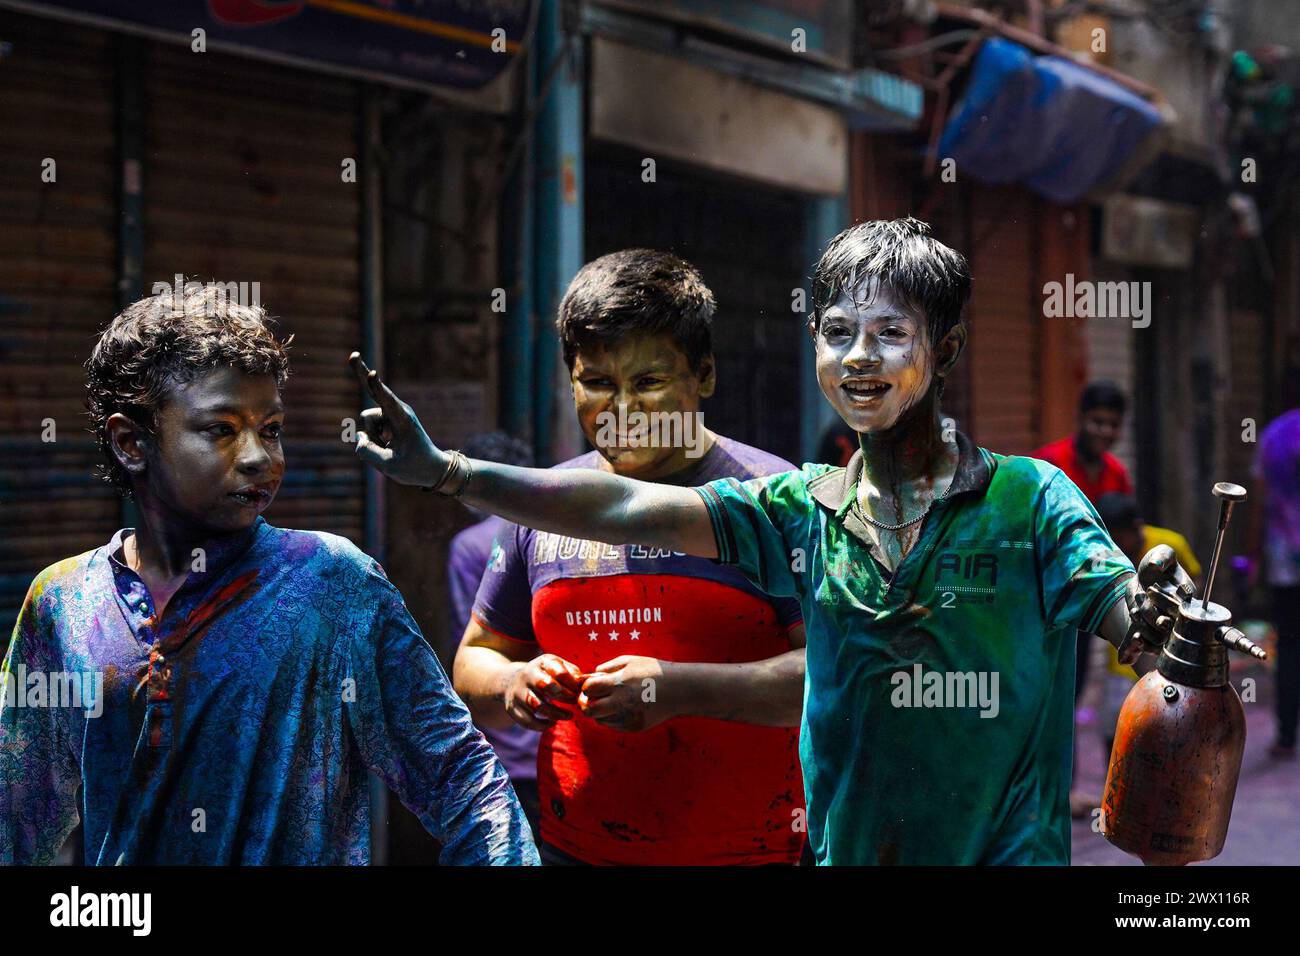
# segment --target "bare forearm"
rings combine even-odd
[[[491,648],[475,646],[462,646],[458,652],[454,667],[454,689],[465,702],[477,725],[491,729],[504,729],[513,725],[505,709],[505,692],[516,673],[525,666],[525,662],[512,661]]]
[[[759,661],[737,664],[699,663],[672,663],[670,673],[673,681],[668,691],[677,697],[675,708],[680,715],[706,717],[769,726],[793,727],[800,724],[802,709],[805,659],[804,648],[796,648],[775,657]]]
[[[465,501],[515,522],[535,529],[613,543],[624,543],[626,535],[645,531],[624,520],[627,499],[632,495],[632,481],[594,470],[524,468],[474,460],[472,477],[463,496]]]
[[[462,497],[468,503],[530,528],[615,544],[633,543],[659,547],[715,558],[716,554],[711,525],[701,498],[690,489],[633,480],[591,469],[532,469],[474,460],[472,477]]]

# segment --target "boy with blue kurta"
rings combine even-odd
[[[138,527],[120,531],[105,545],[55,564],[36,576],[20,613],[0,676],[7,687],[90,676],[91,697],[0,698],[0,864],[50,863],[81,817],[87,864],[363,864],[370,858],[369,770],[379,775],[442,844],[444,863],[536,864],[538,860],[528,826],[503,768],[476,728],[396,590],[377,563],[341,536],[273,527],[263,519],[285,475],[283,386],[289,358],[258,307],[229,303],[217,287],[152,296],[129,307],[104,331],[87,365],[90,421],[105,456],[106,476],[137,503]]]

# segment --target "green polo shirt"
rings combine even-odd
[[[1070,855],[1068,792],[1071,776],[1076,628],[1093,633],[1134,572],[1131,564],[1112,542],[1091,504],[1062,471],[1040,460],[990,453],[958,435],[959,462],[952,488],[923,521],[919,541],[891,576],[878,561],[857,500],[861,451],[843,469],[806,463],[801,470],[749,480],[722,479],[697,488],[709,508],[721,562],[735,565],[767,593],[800,599],[807,632],[807,664],[800,748],[806,789],[809,837],[818,864],[1068,864]]]

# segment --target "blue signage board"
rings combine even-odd
[[[32,12],[71,15],[78,19],[171,35],[191,43],[197,29],[214,48],[239,49],[341,70],[419,84],[467,89],[478,88],[497,76],[517,53],[529,22],[530,0],[49,0],[41,2],[3,4]]]

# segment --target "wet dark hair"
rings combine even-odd
[[[1118,492],[1112,492],[1101,496],[1096,503],[1098,514],[1109,531],[1135,528],[1140,520],[1140,512],[1135,498],[1129,494]]]
[[[930,236],[930,225],[910,217],[892,220],[875,220],[859,223],[841,232],[830,242],[815,269],[812,288],[813,312],[810,327],[817,331],[823,314],[843,291],[853,290],[867,278],[890,287],[926,316],[930,342],[932,346],[962,321],[962,310],[970,295],[971,281],[968,263],[964,256]]]
[[[274,336],[263,308],[232,303],[220,284],[189,283],[179,295],[173,290],[137,301],[121,312],[102,333],[86,365],[86,401],[91,428],[105,461],[99,466],[100,475],[130,498],[131,490],[128,475],[112,454],[105,422],[115,413],[125,414],[150,435],[156,431],[158,414],[173,387],[191,381],[219,367],[230,366],[250,375],[271,375],[281,389],[290,374],[287,350],[293,336],[282,342]]]
[[[1100,408],[1114,411],[1122,416],[1127,412],[1127,400],[1122,390],[1112,382],[1102,380],[1090,383],[1086,386],[1081,395],[1079,405],[1079,411],[1081,415],[1093,409]]]
[[[579,349],[608,347],[630,336],[667,335],[686,356],[693,371],[698,371],[703,361],[713,355],[711,324],[716,305],[713,296],[696,267],[669,253],[639,247],[611,253],[584,265],[571,282],[559,308],[557,323],[566,363],[572,370]]]

